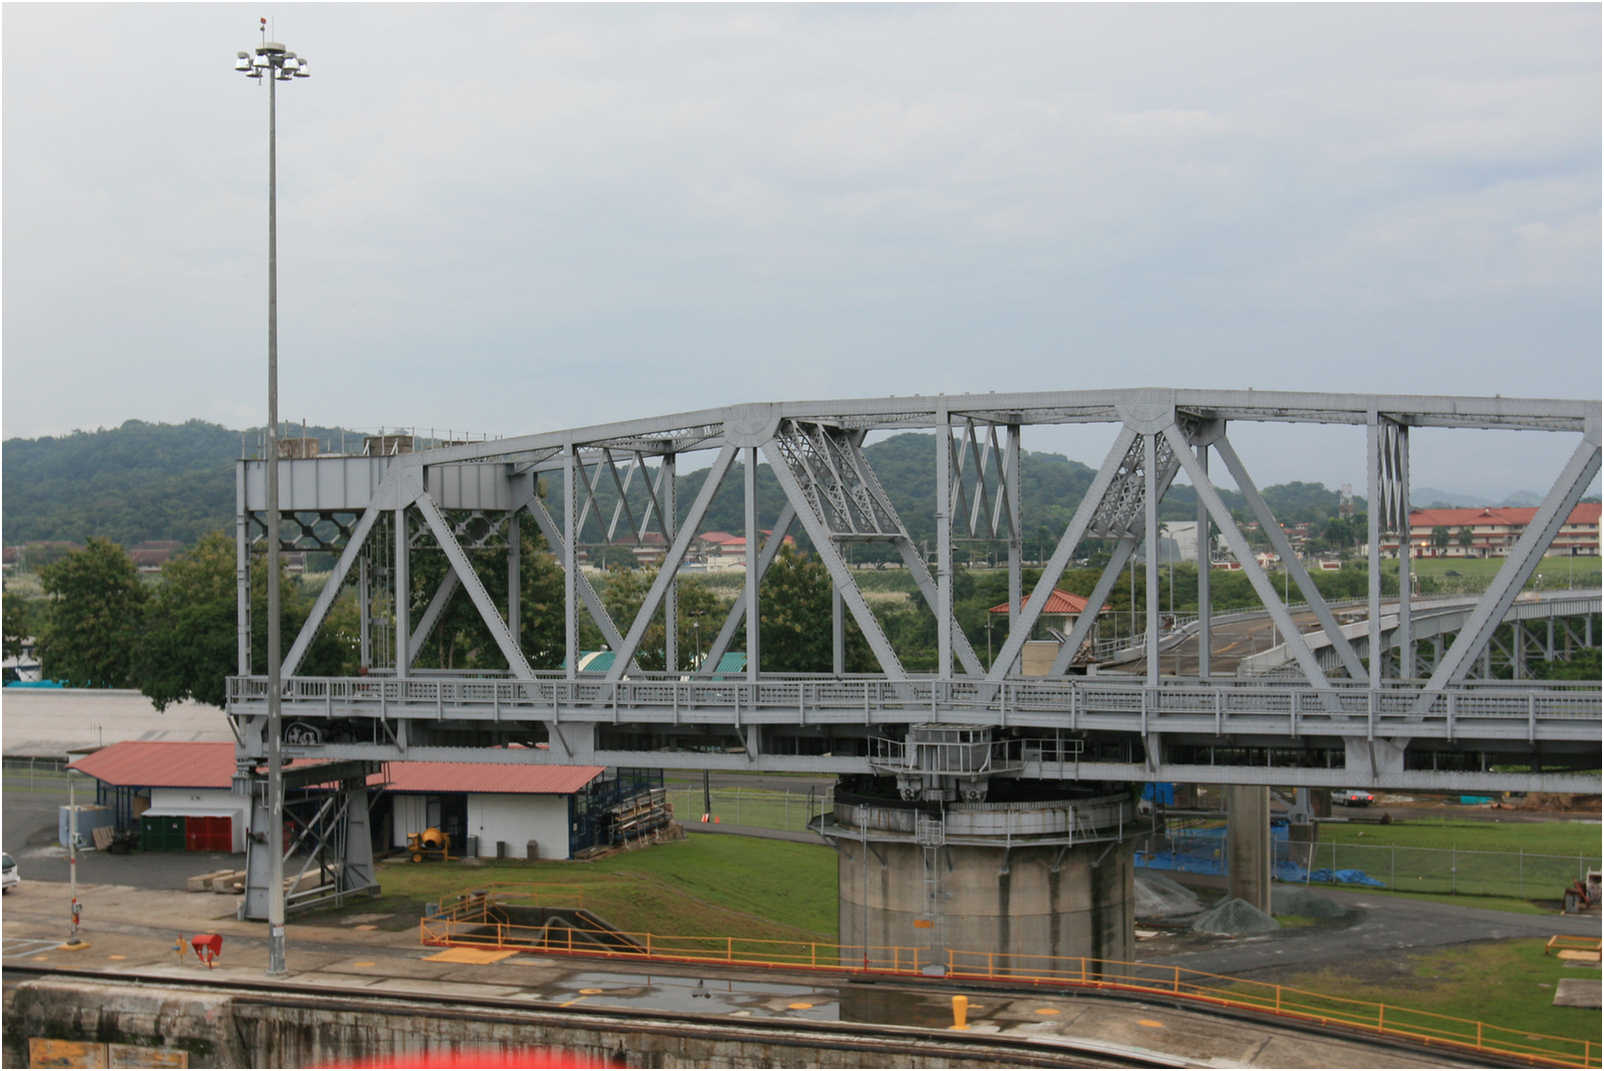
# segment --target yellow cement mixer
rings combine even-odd
[[[407,847],[413,862],[421,862],[427,859],[437,859],[445,862],[449,857],[450,836],[437,828],[431,827],[420,833],[409,833],[407,837]]]

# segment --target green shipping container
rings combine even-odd
[[[186,850],[186,840],[185,819],[181,816],[154,816],[146,815],[141,817],[141,850],[162,852]]]

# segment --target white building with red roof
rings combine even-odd
[[[452,836],[451,855],[465,855],[471,845],[480,857],[526,858],[532,842],[540,858],[569,859],[576,817],[584,817],[586,796],[606,778],[606,767],[515,763],[390,762],[383,773],[370,778],[370,821],[379,847],[405,848],[408,834],[438,827]],[[97,802],[112,808],[115,826],[122,829],[139,828],[147,849],[243,852],[248,829],[251,801],[235,789],[235,745],[231,742],[130,741],[109,745],[71,763],[68,767],[97,780]]]
[[[1535,507],[1480,507],[1412,510],[1410,517],[1410,544],[1414,557],[1505,557],[1531,522],[1537,511]],[[1566,519],[1546,553],[1550,555],[1600,556],[1600,503],[1579,503]],[[1383,551],[1396,555],[1399,544],[1395,537],[1382,542]],[[1447,546],[1437,546],[1433,536],[1440,528],[1447,534]]]

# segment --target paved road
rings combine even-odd
[[[1242,659],[1280,644],[1284,638],[1267,614],[1244,620],[1213,623],[1211,627],[1210,658],[1210,674],[1234,674]],[[1167,674],[1194,675],[1198,672],[1199,637],[1194,633],[1169,650],[1163,652],[1160,659],[1163,672]],[[1319,629],[1318,619],[1311,611],[1293,612],[1293,621],[1301,634]],[[1144,656],[1126,662],[1105,664],[1102,669],[1141,673],[1146,665]],[[1354,619],[1352,611],[1335,611],[1343,624]]]
[[[1599,938],[1604,931],[1599,915],[1568,916],[1561,913],[1529,915],[1380,894],[1373,891],[1315,887],[1315,894],[1332,900],[1348,912],[1348,918],[1329,925],[1286,928],[1260,937],[1221,938],[1182,934],[1141,942],[1140,959],[1228,975],[1276,979],[1279,975],[1353,963],[1369,969],[1375,962],[1412,953],[1485,941],[1525,938],[1545,939],[1558,934]],[[1206,889],[1199,892],[1205,903],[1215,902]]]

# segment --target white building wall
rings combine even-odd
[[[246,797],[237,795],[230,789],[193,789],[151,788],[151,807],[182,813],[209,814],[220,812],[231,812],[232,852],[244,852],[250,811],[249,801]]]
[[[536,840],[539,857],[545,859],[568,859],[568,801],[566,796],[511,794],[468,794],[467,799],[467,828],[470,835],[477,836],[479,856],[495,858],[497,841],[506,841],[509,858],[527,858],[527,841]]]

